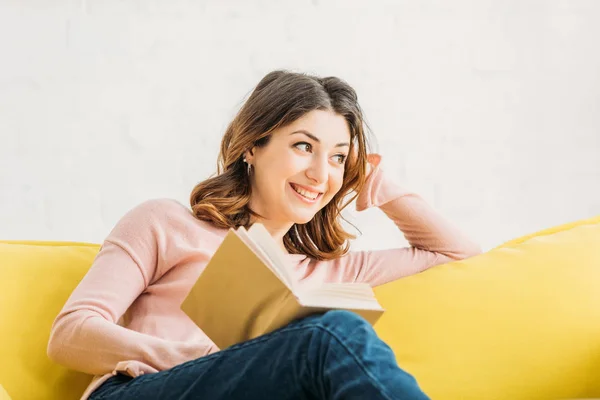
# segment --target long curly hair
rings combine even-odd
[[[344,117],[349,127],[351,138],[349,151],[351,156],[346,161],[343,183],[339,192],[307,223],[293,226],[284,237],[284,246],[291,254],[303,254],[318,260],[334,259],[347,253],[349,249],[349,239],[356,237],[343,229],[341,211],[352,202],[365,184],[368,147],[367,126],[354,89],[344,81],[336,77],[320,77],[302,73],[279,70],[268,73],[257,85],[227,128],[222,140],[217,165],[217,174],[197,184],[191,192],[190,201],[193,214],[199,219],[208,221],[221,228],[249,227],[256,214],[249,208],[251,185],[243,158],[245,152],[255,146],[265,146],[274,130],[287,125],[313,110],[325,110],[334,112]]]

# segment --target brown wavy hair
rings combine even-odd
[[[249,208],[251,189],[250,181],[243,158],[246,151],[256,146],[266,146],[274,130],[288,125],[312,110],[325,110],[334,112],[346,118],[351,135],[350,154],[346,162],[342,187],[329,203],[316,213],[312,220],[305,224],[296,224],[284,235],[284,244],[289,253],[304,254],[317,260],[330,260],[344,255],[349,249],[349,240],[356,237],[345,231],[341,224],[341,210],[354,200],[364,185],[368,149],[367,126],[354,89],[338,77],[320,77],[302,73],[279,70],[268,73],[257,85],[227,128],[222,140],[217,165],[217,174],[197,184],[191,193],[190,202],[193,213],[198,219],[208,221],[221,228],[250,227],[253,217],[261,217]]]

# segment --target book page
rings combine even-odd
[[[289,264],[285,258],[283,253],[278,246],[272,237],[263,225],[259,223],[256,223],[251,226],[247,232],[248,236],[259,246],[263,253],[270,261],[271,266],[275,269],[274,271],[286,285],[291,289],[294,287],[293,278],[289,270]]]
[[[325,283],[317,287],[305,290],[299,293],[299,299],[302,305],[309,306],[317,306],[331,308],[341,308],[346,309],[350,308],[367,309],[381,309],[381,306],[377,300],[371,287],[365,283]]]
[[[283,284],[291,290],[291,287],[287,281],[287,277],[281,274],[280,270],[276,265],[274,261],[269,257],[255,239],[250,236],[248,232],[244,227],[240,227],[234,232],[252,251],[263,263]]]

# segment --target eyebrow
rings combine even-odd
[[[290,134],[290,135],[297,134],[303,134],[318,143],[321,143],[320,139],[311,133],[305,130],[298,130],[291,133]],[[348,147],[350,146],[348,142],[343,142],[336,144],[335,147]]]

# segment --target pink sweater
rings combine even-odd
[[[48,350],[51,359],[69,368],[95,375],[81,399],[86,399],[92,391],[111,376],[119,372],[134,376],[164,370],[220,350],[179,308],[182,302],[227,232],[195,218],[188,208],[173,200],[149,200],[129,211],[109,234],[89,271],[72,294],[53,324]],[[377,165],[355,203],[358,211],[377,206],[396,224],[410,243],[411,247],[372,251],[355,251],[333,261],[316,261],[303,255],[288,255],[295,275],[302,283],[351,281],[366,282],[375,286],[454,260],[463,259],[480,253],[480,248],[439,215],[418,195],[404,190],[387,179],[381,167]]]

